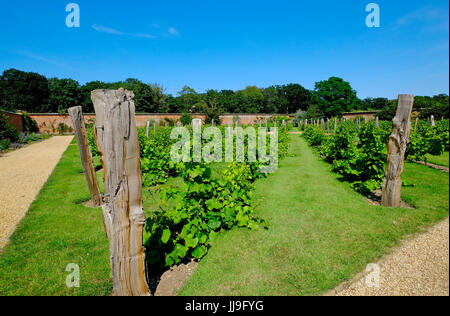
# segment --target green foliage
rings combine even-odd
[[[160,184],[165,183],[169,177],[177,175],[180,164],[173,163],[170,156],[170,150],[175,141],[170,139],[171,128],[160,127],[156,129],[156,133],[151,132],[148,139],[144,133],[144,129],[139,131],[139,137],[141,149],[141,170],[142,170],[144,186],[148,187]]]
[[[93,157],[95,157],[99,156],[97,145],[95,141],[94,128],[89,128],[87,131],[88,137],[88,141],[91,153]]]
[[[295,115],[294,122],[297,126],[300,124],[300,121],[305,121],[303,120],[307,119],[307,112],[302,110],[298,110]]]
[[[387,157],[387,151],[384,139],[385,137],[383,132],[376,128],[374,124],[363,124],[360,130],[354,129],[352,122],[341,125],[335,135],[326,135],[322,129],[312,126],[308,127],[303,135],[310,145],[317,148],[319,152],[328,162],[332,164],[332,170],[342,175],[345,180],[349,182],[356,191],[367,194],[380,187],[383,180],[385,164]]]
[[[74,80],[70,79],[64,79],[52,78],[48,80],[49,90],[49,97],[48,102],[46,106],[46,111],[48,112],[65,114],[69,108],[74,107],[79,105],[81,101],[80,86],[78,82]]]
[[[338,116],[344,112],[350,111],[358,108],[361,101],[357,98],[357,94],[355,90],[353,90],[350,84],[342,79],[337,77],[331,77],[327,80],[318,82],[315,85],[315,89],[312,100],[312,104],[317,104],[320,108],[325,117],[331,117]]]
[[[162,203],[159,211],[147,220],[145,239],[145,245],[147,249],[147,256],[151,270],[174,266],[187,258],[193,258],[200,259],[205,256],[211,243],[219,232],[236,227],[245,227],[251,229],[257,229],[261,226],[267,227],[267,222],[253,215],[253,210],[250,204],[252,188],[250,168],[245,164],[239,164],[233,163],[225,170],[221,179],[215,181],[211,177],[211,169],[201,164],[187,164],[182,174],[185,185],[182,189],[166,188],[160,192]],[[173,208],[167,206],[169,201],[173,201],[175,207]]]
[[[60,123],[58,126],[57,130],[59,134],[59,135],[63,135],[68,133],[72,133],[73,132],[73,128],[69,126],[64,123]]]
[[[315,147],[319,154],[332,165],[332,170],[342,175],[344,180],[349,181],[354,189],[364,194],[372,192],[380,186],[383,180],[387,158],[387,143],[392,130],[392,123],[387,121],[380,121],[378,129],[373,122],[361,124],[360,130],[354,121],[339,122],[337,133],[328,136],[321,128],[311,125],[306,128],[303,136],[311,146]],[[449,120],[436,121],[436,127],[432,127],[429,121],[419,121],[417,132],[412,131],[405,156],[406,159],[422,161],[426,159],[427,155],[440,156],[444,150],[448,151],[449,141]]]
[[[0,113],[0,140],[8,140],[11,142],[16,142],[19,138],[19,133],[16,128],[9,123],[9,121],[8,117],[4,114]],[[5,141],[3,145],[7,144],[6,143]]]
[[[0,151],[3,151],[9,148],[11,144],[11,141],[8,139],[0,139]]]
[[[411,160],[426,161],[427,155],[440,156],[445,151],[449,150],[449,120],[438,121],[435,127],[431,127],[430,122],[424,121],[420,121],[416,132],[411,132],[411,141],[407,148],[406,157]]]
[[[218,101],[219,97],[218,94],[219,93],[214,90],[208,90],[205,96],[204,95],[204,100],[201,104],[203,105],[199,108],[200,112],[206,114],[206,118],[205,123],[207,124],[211,124],[214,119],[215,124],[219,124],[220,126],[220,117],[223,113],[223,109],[222,108]]]
[[[191,115],[185,112],[184,112],[180,118],[180,122],[181,122],[183,126],[189,126],[192,122],[193,119]]]
[[[307,110],[307,115],[306,115],[308,119],[319,119],[324,117],[324,113],[321,108],[318,104],[314,103],[315,104],[311,104]]]
[[[391,121],[394,117],[396,113],[397,107],[397,101],[395,100],[388,102],[377,114],[380,120]]]
[[[24,110],[28,112],[36,112],[38,113],[47,111],[46,106],[49,96],[49,90],[47,78],[36,73],[25,72],[14,69],[4,70],[2,77],[0,75],[0,89],[1,93],[0,98],[0,107],[5,110],[15,112],[18,110]]]
[[[247,150],[258,150],[249,146],[247,137],[244,141],[245,145],[245,163],[230,163],[218,178],[213,179],[210,167],[203,163],[172,163],[170,157],[170,148],[175,140],[170,140],[170,129],[158,129],[156,134],[150,135],[149,139],[140,137],[142,156],[141,162],[145,187],[165,183],[169,177],[181,176],[184,183],[183,188],[166,188],[160,191],[160,198],[161,204],[158,211],[147,221],[145,241],[148,253],[149,264],[152,270],[173,266],[188,258],[201,259],[207,252],[217,233],[236,227],[245,227],[251,229],[256,229],[262,226],[267,227],[267,223],[263,220],[254,216],[252,208],[250,204],[254,181],[267,175],[259,173],[262,162],[248,162]],[[288,149],[288,134],[285,128],[279,128],[279,159],[286,157]],[[225,128],[221,127],[223,136]]]
[[[35,120],[32,119],[27,112],[23,111],[21,111],[24,125],[24,129],[26,132],[33,133],[37,133],[39,130],[38,126]]]

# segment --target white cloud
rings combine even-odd
[[[158,37],[156,36],[145,33],[127,33],[119,31],[115,29],[98,25],[92,25],[92,28],[98,32],[110,34],[114,35],[129,36],[141,38],[154,39]]]
[[[58,67],[72,69],[67,64],[57,61],[53,59],[42,56],[34,53],[34,52],[27,50],[15,50],[14,52],[19,55],[41,62],[42,62],[53,65]]]
[[[169,34],[177,36],[181,35],[179,33],[175,28],[171,27],[168,29]]]
[[[114,29],[102,26],[97,25],[93,25],[92,28],[99,32],[104,33],[118,35],[126,35],[125,33],[118,31]]]

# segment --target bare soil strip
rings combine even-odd
[[[28,210],[30,206],[53,171],[58,162],[72,140],[74,136],[55,136],[45,141],[27,146],[21,149],[3,154],[0,158],[0,251],[8,242],[10,237]]]
[[[379,282],[379,287],[375,286],[373,275],[374,270],[358,274],[352,281],[344,283],[334,290],[325,295],[348,296],[449,296],[449,218],[432,227],[425,233],[420,234],[409,240],[404,241],[399,247],[395,248],[392,254],[386,256],[376,264],[380,267]]]

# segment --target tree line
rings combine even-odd
[[[14,112],[20,110],[30,113],[67,113],[68,108],[81,105],[85,113],[93,113],[94,109],[90,96],[91,91],[97,89],[117,89],[121,87],[134,91],[136,108],[137,113],[206,113],[209,120],[218,118],[222,113],[245,113],[290,114],[297,113],[298,117],[318,118],[339,116],[345,112],[360,110],[379,110],[381,119],[390,119],[395,114],[396,100],[390,100],[386,98],[369,98],[362,100],[358,98],[357,93],[350,84],[341,78],[333,77],[316,83],[314,90],[309,90],[296,83],[281,85],[276,85],[265,88],[249,86],[242,90],[209,90],[204,93],[198,93],[193,88],[186,86],[175,95],[166,94],[162,85],[144,83],[137,79],[129,79],[119,82],[109,83],[94,81],[82,85],[72,79],[47,78],[39,74],[12,69],[4,71],[0,79],[0,109]],[[441,94],[433,97],[416,97],[416,108],[426,108],[437,117],[442,116],[448,118],[448,95]]]

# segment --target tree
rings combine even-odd
[[[213,119],[216,123],[216,124],[220,124],[220,116],[223,112],[223,110],[218,102],[218,99],[219,95],[217,91],[213,90],[208,90],[205,96],[204,97],[205,101],[201,102],[202,106],[200,108],[202,113],[206,114],[206,119],[205,123],[209,124],[211,124]]]
[[[77,106],[81,103],[81,96],[79,83],[77,81],[70,79],[64,79],[52,78],[48,80],[49,92],[49,97],[48,102],[45,109],[45,112],[61,113],[66,114],[68,109]]]
[[[352,89],[350,84],[342,79],[337,77],[331,77],[327,80],[318,82],[315,85],[315,90],[313,96],[313,102],[317,104],[326,117],[340,116],[342,113],[356,109],[360,106],[361,102],[357,97],[356,91]]]
[[[295,115],[294,121],[294,124],[299,125],[300,123],[300,121],[307,119],[308,115],[306,111],[300,110],[298,110]]]
[[[324,113],[322,111],[321,107],[317,104],[311,104],[307,111],[307,118],[310,119],[319,119],[324,117]]]
[[[286,108],[286,105],[287,101],[285,98],[281,98],[280,93],[280,89],[278,89],[274,86],[272,86],[265,89],[263,89],[264,98],[265,102],[264,103],[264,107],[262,111],[264,113],[279,113],[281,107],[282,108]]]
[[[200,107],[199,103],[201,103],[202,99],[200,95],[192,88],[188,86],[184,86],[182,90],[178,93],[180,99],[183,112],[190,112],[195,111],[194,107],[195,105],[197,109]]]
[[[6,110],[14,112],[18,110],[24,110],[31,113],[40,112],[45,112],[45,105],[47,104],[49,96],[49,90],[47,78],[36,73],[19,71],[15,69],[10,69],[3,72],[3,74],[0,78],[0,90],[1,92],[0,107]]]
[[[397,107],[397,101],[395,100],[391,100],[386,104],[384,108],[380,110],[377,114],[380,120],[386,120],[391,121],[394,117],[396,115]]]
[[[237,103],[237,99],[234,91],[232,90],[223,90],[219,92],[218,99],[219,104],[224,111],[228,113],[234,113],[238,105]]]
[[[276,88],[279,90],[281,99],[285,99],[287,101],[281,103],[282,107],[279,109],[281,114],[281,112],[286,114],[295,113],[298,109],[306,111],[311,103],[311,92],[299,84],[287,84],[289,85],[279,86]]]
[[[238,102],[237,112],[244,113],[260,113],[264,106],[264,96],[262,92],[258,87],[253,86],[249,86],[245,89],[237,92],[236,95]]]
[[[93,81],[87,83],[80,88],[80,92],[81,96],[80,95],[82,110],[83,108],[83,113],[94,113],[94,107],[91,98],[91,92],[95,90],[102,89],[107,89],[109,85],[105,83],[100,81]]]
[[[387,106],[389,104],[389,100],[386,98],[367,98],[362,101],[362,110],[380,110]]]

